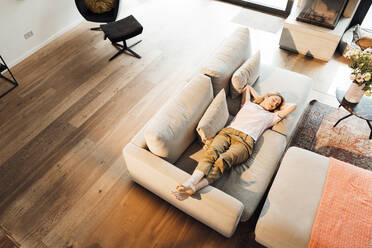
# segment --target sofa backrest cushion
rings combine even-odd
[[[204,113],[213,99],[213,91],[210,78],[204,75],[199,74],[192,79],[182,90],[167,102],[151,120],[144,131],[144,136],[148,147],[151,152],[163,158],[172,163],[174,163],[179,157],[194,140],[195,138],[195,130]]]
[[[229,92],[229,86],[231,79],[232,75],[249,57],[251,52],[251,48],[250,37],[249,29],[245,27],[239,27],[233,32],[231,36],[227,38],[217,50],[213,54],[207,61],[202,69],[202,73],[212,78],[213,92],[215,97],[221,89],[225,89],[226,94]]]

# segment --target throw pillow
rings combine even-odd
[[[225,125],[229,118],[229,114],[226,99],[226,94],[223,88],[217,95],[207,109],[200,121],[196,129],[201,139],[204,144],[209,144],[214,137]]]
[[[260,51],[258,51],[250,58],[245,61],[234,73],[232,77],[231,82],[230,92],[232,99],[234,99],[238,97],[242,92],[242,90],[247,84],[252,85],[255,83],[259,75],[260,67]]]
[[[115,3],[115,0],[85,0],[85,4],[88,9],[92,12],[98,14],[100,14],[111,11],[114,7]]]
[[[232,75],[235,70],[244,63],[245,60],[250,57],[251,53],[250,33],[248,27],[239,27],[230,35],[208,59],[201,70],[202,74],[204,74],[211,77],[213,88],[214,97],[218,94],[221,89],[225,89],[225,93],[228,94],[229,90],[229,87]]]

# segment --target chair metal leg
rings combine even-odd
[[[12,87],[5,92],[0,95],[0,99],[1,98],[9,93],[17,87],[19,86],[19,85],[13,74],[4,60],[0,55],[0,63],[6,67],[6,69],[4,70],[0,72],[0,78],[5,80],[13,85]],[[6,70],[8,71],[10,75],[13,80],[1,74],[1,73]]]
[[[0,99],[1,98],[9,93],[17,87],[19,85],[13,85],[13,87],[7,90],[7,91],[0,95]]]
[[[16,81],[14,77],[10,71],[9,69],[9,72],[13,78],[15,80],[13,81],[10,79],[4,76],[0,73],[0,78],[1,78],[7,81],[13,85],[12,87],[5,92],[0,95],[0,99],[1,98],[9,93],[13,90],[19,85],[17,81]]]
[[[141,42],[143,41],[141,40],[138,41],[128,47],[129,48],[131,48]]]
[[[0,73],[0,78],[1,78],[5,80],[14,85],[18,86],[18,83],[16,81],[12,81],[12,80],[6,77],[1,74]]]
[[[0,77],[7,80],[8,81],[14,85],[17,86],[19,85],[17,80],[15,78],[13,74],[4,60],[0,55],[0,59],[1,59],[3,66],[4,64],[6,68],[13,80],[13,81],[6,77],[1,74],[3,72],[0,72]]]
[[[113,56],[108,60],[111,61],[117,57],[121,54],[124,53],[125,50],[121,50],[119,51]]]
[[[366,120],[367,123],[371,131],[370,130],[370,134],[369,139],[372,139],[372,127],[370,121]]]
[[[109,61],[113,60],[115,58],[126,51],[128,51],[127,55],[128,54],[140,59],[141,57],[140,55],[135,52],[131,49],[130,48],[136,45],[142,41],[143,40],[140,40],[136,42],[135,43],[128,47],[125,40],[124,42],[123,40],[123,44],[119,44],[119,43],[112,42],[112,45],[119,50],[114,56],[109,59]]]
[[[333,127],[335,127],[339,124],[338,123],[347,118],[353,115],[351,114],[348,115],[340,119],[335,123]]]
[[[125,47],[125,46],[118,43],[114,43],[112,44],[118,48],[124,49]]]
[[[135,57],[140,59],[142,57],[135,52],[129,48],[124,49],[126,50],[130,53]]]

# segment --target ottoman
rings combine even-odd
[[[136,42],[130,46],[127,45],[126,40],[134,37],[142,33],[143,29],[142,25],[131,15],[120,20],[106,24],[100,25],[101,28],[105,35],[105,39],[107,38],[111,41],[113,46],[120,50],[116,54],[109,59],[109,62],[115,58],[126,51],[128,51],[132,55],[137,58],[141,58],[142,57],[135,52],[130,48],[138,44],[141,40]],[[119,44],[120,41],[124,44]]]
[[[255,229],[255,238],[257,242],[268,247],[283,248],[296,248],[307,247],[310,239],[313,224],[322,194],[328,171],[329,163],[329,158],[314,153],[297,147],[290,147],[284,157],[266,200]]]

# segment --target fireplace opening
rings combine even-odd
[[[297,17],[296,20],[316,25],[332,29],[336,27],[338,21],[345,7],[348,0],[308,0],[304,2],[304,6]]]

